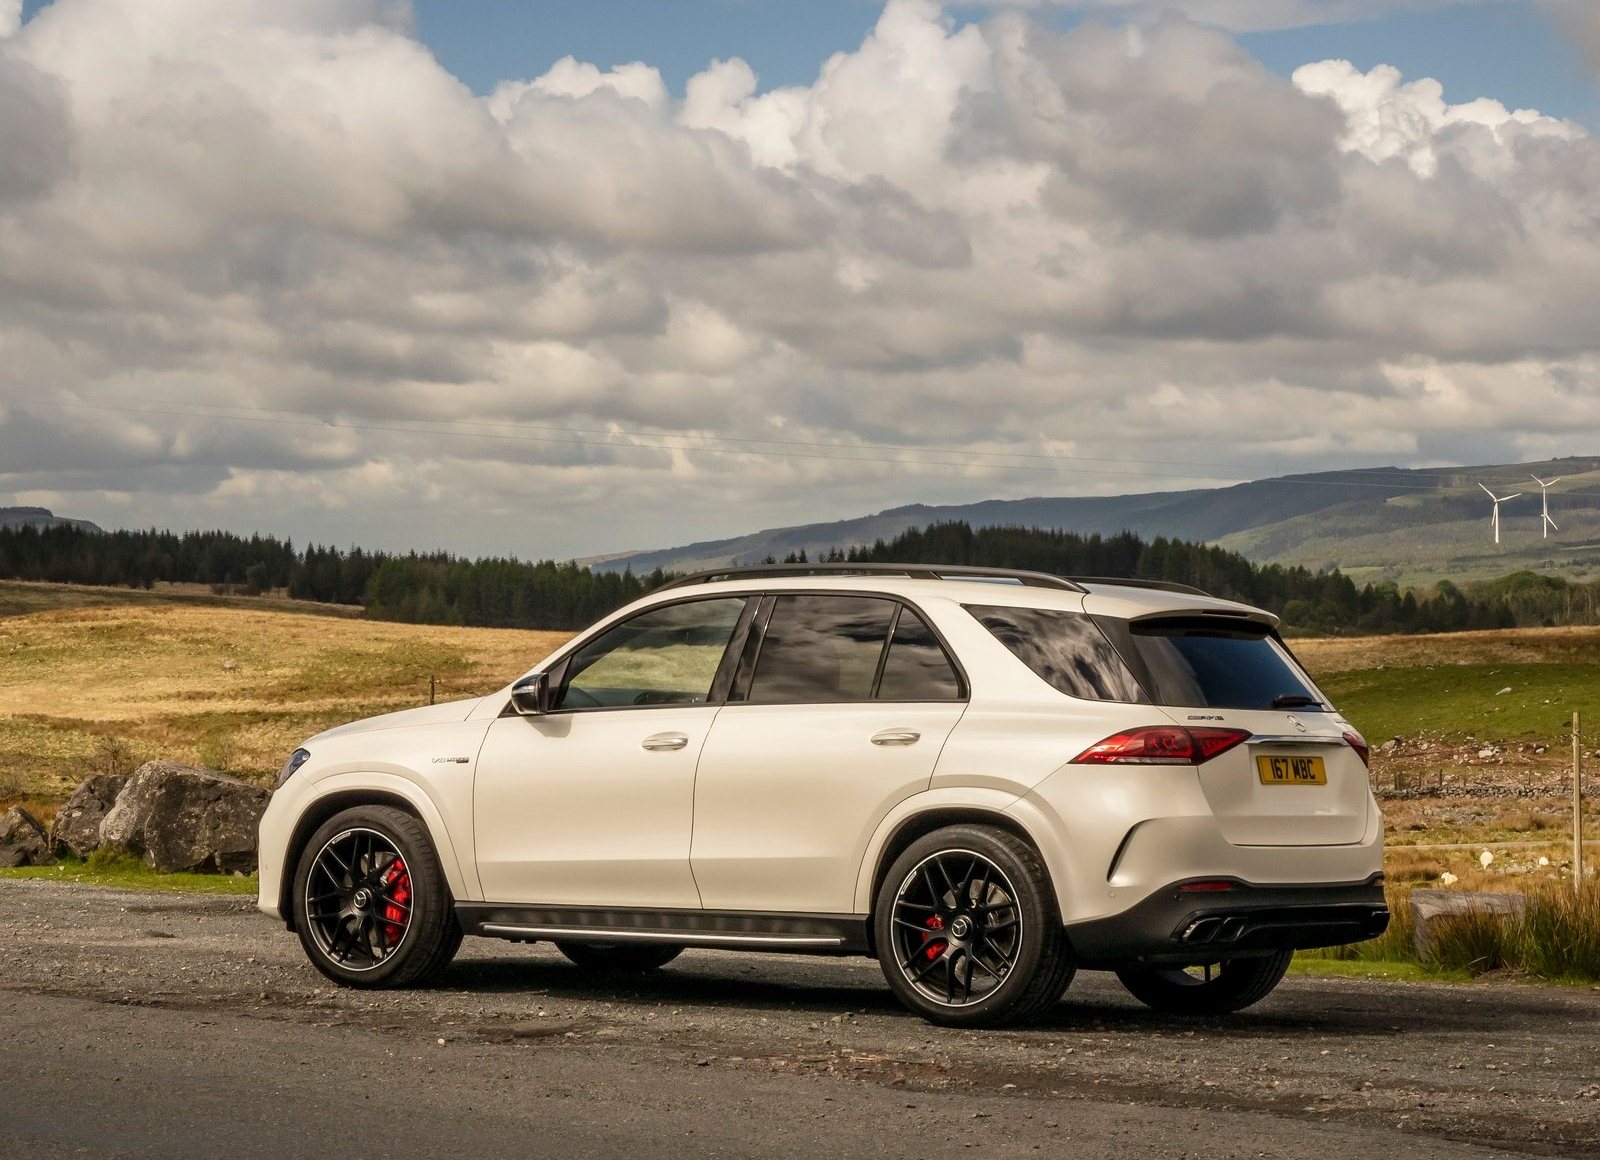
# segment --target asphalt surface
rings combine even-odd
[[[583,974],[549,949],[471,939],[440,987],[410,992],[354,992],[335,988],[304,963],[297,941],[236,898],[162,895],[0,881],[0,1157],[536,1156],[599,1157],[651,1155],[889,1157],[1068,1155],[1084,1157],[1361,1157],[1600,1156],[1600,991],[1494,983],[1460,986],[1293,978],[1255,1009],[1226,1019],[1186,1022],[1151,1015],[1106,976],[1083,974],[1043,1026],[1000,1032],[949,1032],[904,1014],[869,961],[691,952],[651,977],[617,980]]]

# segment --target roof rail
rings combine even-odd
[[[1080,592],[1086,591],[1076,581],[1047,573],[1002,568],[955,565],[840,563],[836,564],[782,564],[733,566],[699,572],[669,582],[656,591],[727,580],[764,577],[895,575],[914,579],[955,580],[967,579],[1013,581],[1024,586]]]
[[[1074,576],[1069,579],[1078,584],[1099,584],[1157,590],[1209,597],[1213,594],[1194,586],[1168,581],[1128,578],[1082,576]]]

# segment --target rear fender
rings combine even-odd
[[[969,787],[930,790],[900,802],[880,823],[869,842],[859,871],[853,910],[858,914],[870,914],[875,903],[874,892],[881,859],[895,837],[906,825],[923,815],[935,812],[964,815],[955,824],[982,824],[988,818],[1008,829],[1020,827],[1040,854],[1051,877],[1051,884],[1059,904],[1064,903],[1063,886],[1067,881],[1067,869],[1057,843],[1048,839],[1052,831],[1048,818],[1031,802],[1012,791]]]

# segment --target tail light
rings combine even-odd
[[[1370,767],[1370,747],[1362,735],[1352,730],[1343,734],[1344,741],[1354,750],[1365,766]]]
[[[1173,765],[1196,764],[1212,759],[1247,740],[1252,735],[1246,730],[1218,728],[1188,728],[1176,726],[1149,726],[1116,733],[1080,753],[1073,762],[1088,764],[1156,764]]]

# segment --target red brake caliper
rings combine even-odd
[[[936,938],[931,934],[923,936],[924,940],[922,951],[930,962],[938,958],[946,950],[947,942],[941,938]],[[925,925],[932,931],[942,930],[943,926],[942,919],[936,914],[927,919]]]
[[[384,892],[387,899],[383,911],[384,924],[399,929],[398,933],[403,934],[407,921],[408,907],[411,897],[409,874],[403,860],[397,856],[386,869],[383,878]],[[386,937],[385,941],[392,946],[399,939]]]

